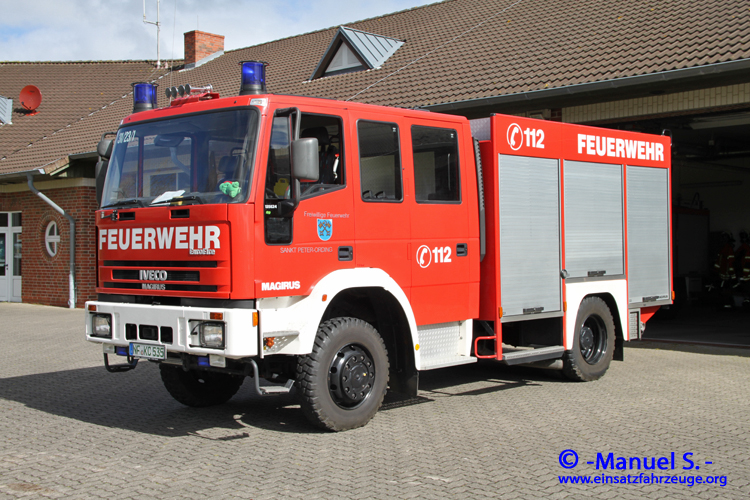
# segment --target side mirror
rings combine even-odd
[[[97,206],[101,206],[101,202],[104,184],[109,164],[109,160],[102,158],[97,162],[95,169],[96,192],[96,196]]]
[[[96,194],[97,206],[101,205],[102,196],[104,184],[113,147],[114,141],[115,140],[106,138],[108,136],[115,136],[116,132],[105,132],[102,136],[100,141],[97,146],[97,153],[100,157],[95,168]]]
[[[319,166],[318,143],[317,138],[303,138],[292,141],[291,145],[293,177],[297,180],[302,181],[318,181],[319,177]]]
[[[98,143],[97,152],[100,157],[107,159],[109,159],[111,155],[113,146],[113,140],[104,138]]]

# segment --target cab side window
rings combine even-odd
[[[318,139],[319,175],[317,182],[301,182],[301,195],[302,199],[335,189],[345,185],[344,167],[343,162],[342,122],[341,118],[334,116],[306,114],[302,113],[302,117],[300,138],[314,138]]]
[[[266,199],[270,198],[285,199],[290,198],[290,190],[291,174],[290,161],[291,141],[290,120],[285,116],[280,117],[274,117],[272,125],[271,142],[269,151],[266,180],[265,193]]]
[[[334,116],[309,114],[303,113],[300,128],[300,138],[316,138],[318,142],[319,172],[318,182],[301,182],[300,189],[301,199],[320,194],[345,185],[344,166],[343,161],[342,122],[341,118]],[[288,117],[274,117],[266,180],[266,198],[287,199],[291,197],[290,150],[291,134],[289,121]]]
[[[415,200],[419,203],[434,203],[461,202],[457,130],[420,126],[411,126],[415,182]]]
[[[273,118],[266,178],[265,191],[265,203],[273,202],[273,200],[287,199],[291,198],[291,171],[290,164],[291,138],[290,119],[285,116]],[[268,244],[289,244],[292,240],[292,217],[275,217],[266,212],[265,219],[265,239]]]
[[[363,121],[357,123],[358,134],[361,187],[361,198],[367,202],[399,202],[403,200],[398,125],[390,123]]]

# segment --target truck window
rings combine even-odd
[[[291,126],[289,117],[283,116],[273,118],[265,187],[265,200],[291,199],[291,173],[290,160]],[[265,215],[265,241],[270,244],[289,244],[292,240],[292,218],[276,217]]]
[[[240,203],[247,199],[249,181],[252,177],[252,170],[259,115],[256,109],[237,109],[199,113],[159,120],[138,122],[122,127],[118,131],[103,191],[102,207],[115,206],[124,201],[138,201],[140,206],[164,204],[182,198],[192,204]]]
[[[415,201],[422,203],[461,202],[459,175],[458,142],[456,130],[421,126],[411,126],[415,182]]]
[[[358,133],[362,200],[369,202],[399,202],[403,200],[398,127],[396,124],[378,122],[358,121]]]
[[[319,177],[317,182],[302,182],[301,187],[301,193],[302,199],[332,190],[345,184],[343,159],[342,122],[341,118],[332,116],[307,114],[303,113],[302,117],[300,138],[314,138],[318,139],[319,163]]]
[[[317,195],[345,185],[345,172],[343,160],[342,122],[341,118],[334,116],[307,114],[303,113],[300,128],[300,138],[316,138],[318,142],[319,166],[319,177],[317,182],[302,182],[300,187],[301,199]],[[287,199],[291,197],[290,184],[291,180],[290,171],[290,138],[289,121],[287,117],[274,117],[272,128],[271,146],[269,150],[268,167],[266,179],[266,199]]]

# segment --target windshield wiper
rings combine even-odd
[[[203,205],[203,201],[200,197],[192,194],[185,196],[175,196],[167,200],[162,200],[155,203],[151,203],[152,207],[159,205],[164,205],[168,203],[175,204],[185,202],[195,202],[199,205]]]
[[[200,197],[193,194],[186,196],[179,196],[170,200],[169,201],[173,203],[177,202],[190,201],[195,202],[199,205],[203,205],[203,201]]]
[[[100,207],[103,209],[108,208],[119,207],[123,206],[136,205],[140,207],[144,206],[142,200],[135,198],[131,199],[121,200],[111,204]]]

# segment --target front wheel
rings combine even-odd
[[[244,377],[222,373],[203,371],[184,371],[182,367],[164,364],[160,364],[160,372],[164,386],[173,398],[184,405],[192,407],[206,407],[221,404],[226,402],[235,395],[244,381]]]
[[[297,380],[303,413],[316,426],[335,431],[347,430],[365,425],[379,409],[386,392],[389,368],[387,352],[382,339],[376,330],[370,324],[355,318],[335,318],[322,323],[319,327],[311,354],[299,358],[297,369]]]
[[[581,302],[576,319],[575,334],[572,351],[566,351],[563,360],[563,373],[570,379],[577,381],[592,381],[601,378],[607,370],[613,357],[613,352],[615,344],[614,321],[611,313],[607,305],[600,297],[587,297]]]

